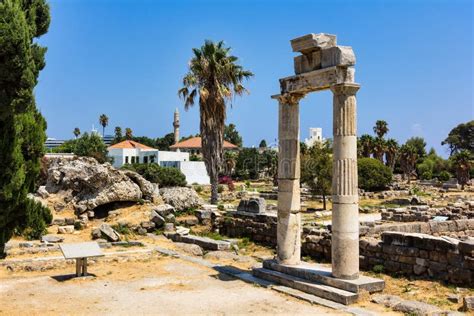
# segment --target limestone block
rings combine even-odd
[[[299,74],[312,71],[315,70],[321,69],[321,51],[314,51],[307,54],[301,55],[294,57],[294,66],[295,74]]]
[[[65,226],[59,226],[58,229],[58,234],[70,234],[74,233],[74,226],[72,225],[69,225]]]
[[[294,52],[298,52],[305,53],[313,51],[331,47],[336,46],[337,42],[337,39],[335,35],[328,34],[324,33],[320,33],[316,34],[312,33],[291,40],[291,45]]]
[[[351,47],[347,46],[336,46],[321,50],[321,67],[326,68],[334,66],[351,66],[355,65],[356,61],[355,55]]]
[[[300,263],[301,251],[301,218],[300,213],[280,212],[279,210],[278,217],[277,245],[278,262],[282,264],[290,264],[292,265]]]

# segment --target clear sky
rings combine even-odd
[[[473,84],[473,3],[467,0],[343,1],[269,1],[260,0],[238,1],[210,1],[82,0],[50,0],[52,20],[48,33],[39,40],[48,47],[46,67],[41,74],[36,91],[38,105],[48,122],[47,136],[60,139],[71,138],[73,129],[78,126],[82,131],[90,131],[93,124],[98,128],[98,116],[104,112],[111,119],[105,134],[113,134],[114,126],[131,127],[135,136],[161,137],[172,130],[172,120],[175,107],[181,111],[181,136],[199,133],[199,119],[198,106],[185,113],[183,103],[176,95],[194,47],[200,47],[205,39],[223,40],[231,47],[243,66],[256,74],[247,84],[250,95],[237,98],[228,112],[227,123],[235,123],[243,138],[245,146],[255,146],[263,139],[272,144],[277,137],[277,102],[269,97],[279,92],[279,78],[293,75],[293,56],[289,40],[308,33],[336,33],[339,45],[352,46],[356,55],[356,81],[362,85],[358,95],[358,134],[373,133],[372,128],[377,119],[387,120],[390,130],[388,136],[403,142],[411,136],[421,136],[444,157],[448,150],[439,144],[455,125],[474,119]],[[308,95],[301,103],[301,138],[308,137],[309,127],[323,127],[323,137],[332,137],[332,97],[330,91]]]

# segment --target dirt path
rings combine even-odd
[[[233,279],[214,270],[178,259],[170,258],[156,257],[143,262],[99,263],[91,267],[90,272],[96,274],[96,278],[59,280],[66,274],[71,273],[70,269],[33,273],[0,273],[0,314],[12,315],[79,314],[160,314],[173,315],[204,314],[220,315],[241,314],[271,315],[280,314],[290,315],[295,314],[342,314],[326,308],[309,304],[278,293]]]

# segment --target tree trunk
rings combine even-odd
[[[325,194],[321,195],[323,196],[323,210],[326,210],[327,209],[326,204],[326,195]]]
[[[217,174],[216,174],[212,176],[210,180],[211,184],[211,199],[210,203],[214,205],[216,205],[218,202],[218,178]]]

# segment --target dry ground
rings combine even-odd
[[[154,257],[142,262],[108,263],[99,263],[90,267],[90,272],[95,274],[96,278],[87,278],[63,279],[70,270],[54,270],[46,272],[8,272],[0,270],[0,314],[10,315],[89,314],[159,314],[174,315],[207,314],[218,315],[241,314],[269,315],[282,314],[287,315],[300,314],[342,314],[333,310],[303,302],[267,289],[254,286],[218,273],[214,270],[178,259],[163,257]]]

